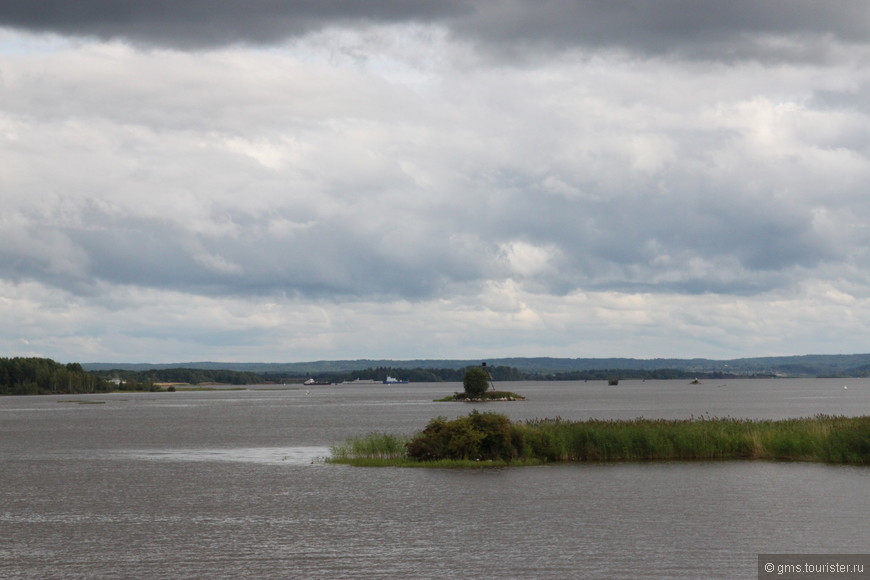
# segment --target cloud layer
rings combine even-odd
[[[11,323],[0,335],[4,351],[74,360],[306,360],[320,358],[418,358],[529,355],[578,356],[739,356],[862,351],[868,335],[868,197],[870,9],[857,1],[822,7],[813,2],[731,2],[701,11],[694,2],[560,2],[450,3],[346,2],[175,3],[53,2],[0,4],[0,156],[0,313]]]
[[[772,0],[764,3],[742,0],[706,5],[689,0],[661,0],[653,3],[640,0],[592,0],[584,2],[565,0],[520,1],[449,0],[427,4],[410,0],[373,0],[363,3],[351,1],[259,0],[243,3],[216,3],[205,0],[190,0],[180,3],[169,0],[155,0],[145,3],[119,3],[112,0],[84,0],[80,2],[14,0],[0,5],[0,22],[27,30],[189,49],[210,48],[239,44],[268,46],[335,27],[352,28],[414,24],[445,27],[455,38],[493,47],[516,56],[529,48],[560,49],[571,47],[636,51],[641,54],[664,54],[706,58],[717,61],[746,58],[767,59],[817,59],[834,41],[848,45],[865,45],[870,34],[870,7],[860,0],[842,0],[834,8],[811,0]]]

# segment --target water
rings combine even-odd
[[[742,462],[568,465],[492,470],[372,469],[327,465],[317,461],[336,442],[372,431],[415,432],[434,416],[463,416],[475,406],[431,401],[459,389],[460,384],[433,384],[340,386],[263,390],[0,398],[0,577],[5,579],[94,578],[453,578],[755,578],[757,553],[867,553],[870,540],[867,493],[870,468],[814,464]],[[624,381],[614,388],[601,382],[509,383],[504,387],[527,395],[529,401],[476,406],[518,418],[561,417],[565,419],[716,416],[778,418],[826,414],[868,415],[870,381],[864,379],[711,381],[694,387],[683,381]]]

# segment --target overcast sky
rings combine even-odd
[[[213,1],[6,0],[0,8],[0,356],[41,356],[79,362],[290,361],[372,358],[481,358],[504,356],[709,358],[870,351],[870,4],[863,0],[733,0],[445,1]]]

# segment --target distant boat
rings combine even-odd
[[[304,385],[329,385],[333,384],[329,381],[327,381],[315,380],[314,378],[310,378],[303,382]]]
[[[407,380],[401,380],[394,377],[388,376],[387,376],[385,380],[384,379],[383,384],[407,384],[410,382]]]

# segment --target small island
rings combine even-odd
[[[436,400],[436,402],[449,402],[453,401],[466,402],[511,401],[523,401],[526,397],[512,392],[495,390],[491,377],[484,362],[480,367],[472,367],[467,370],[463,379],[464,391]]]

